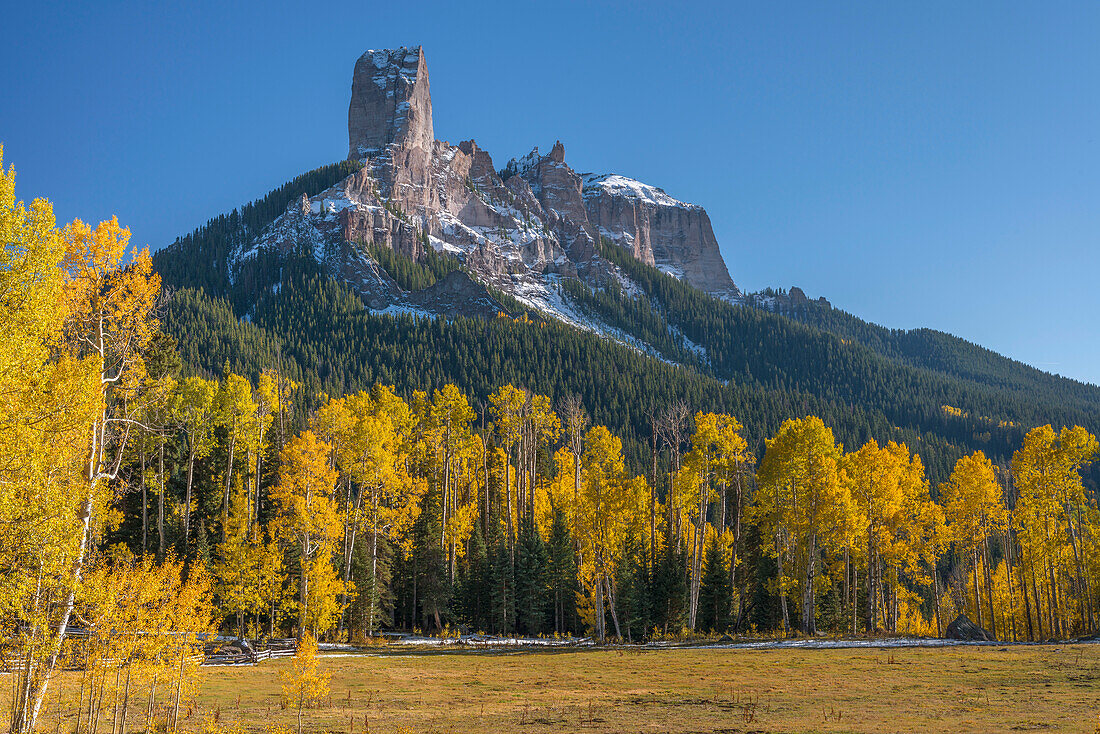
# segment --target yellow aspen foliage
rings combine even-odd
[[[156,698],[159,691],[169,705],[164,706],[165,729],[176,729],[179,701],[189,699],[197,686],[197,668],[202,659],[202,637],[210,631],[213,613],[210,579],[200,565],[185,575],[183,565],[171,558],[159,565],[148,556],[143,559],[124,558],[109,565],[103,565],[90,569],[80,603],[79,616],[86,628],[86,635],[73,642],[74,656],[83,662],[80,699],[88,704],[77,713],[86,729],[93,731],[109,716],[114,727],[119,721],[124,732],[130,719],[139,716],[142,703],[146,730],[156,719]]]
[[[840,481],[838,469],[842,449],[835,442],[832,431],[816,416],[784,421],[774,438],[768,440],[766,452],[758,470],[758,491],[754,514],[766,536],[774,539],[768,550],[778,561],[777,590],[785,630],[790,628],[786,600],[788,588],[798,588],[802,595],[801,629],[804,635],[816,633],[815,596],[819,550],[842,551],[849,542],[845,532],[852,509],[851,495]]]
[[[991,594],[988,539],[1004,529],[1008,521],[1008,513],[1003,501],[1003,491],[992,464],[980,450],[958,460],[946,484],[940,486],[941,500],[950,535],[957,551],[965,562],[969,563],[974,582],[973,591],[978,624],[983,627],[986,621],[980,596],[979,574],[984,571],[987,594]],[[996,634],[995,626],[991,631]]]
[[[304,620],[305,629],[322,634],[335,627],[340,614],[344,606],[341,599],[346,599],[346,593],[354,590],[346,587],[344,582],[340,577],[333,563],[333,553],[316,553],[308,561],[307,571],[303,577],[307,578]]]
[[[681,526],[692,526],[689,560],[689,589],[688,628],[695,628],[702,574],[706,531],[712,502],[721,502],[722,516],[719,523],[724,525],[728,489],[739,481],[741,469],[747,462],[747,444],[740,434],[742,426],[732,415],[699,412],[695,417],[695,431],[691,439],[692,449],[684,458],[681,469],[676,478],[677,486],[676,495],[680,502]]]
[[[40,573],[49,577],[66,566],[75,547],[67,528],[78,524],[76,518],[82,494],[78,488],[75,503],[70,497],[82,448],[83,430],[94,408],[80,394],[91,387],[84,374],[72,364],[51,362],[51,352],[59,342],[66,311],[58,306],[64,284],[59,264],[64,254],[64,240],[56,227],[51,204],[38,198],[28,207],[15,199],[15,169],[3,170],[3,150],[0,146],[0,369],[0,448],[5,460],[0,465],[0,621],[25,618]]]
[[[511,475],[511,454],[518,444],[522,435],[524,407],[527,401],[527,392],[508,383],[489,395],[490,412],[494,419],[493,426],[498,441],[508,457],[504,463],[505,514],[509,543],[514,544],[516,535],[514,518],[518,510],[518,493],[514,504],[513,499],[513,485]]]
[[[350,578],[353,554],[363,532],[370,547],[370,574],[355,592],[367,600],[366,634],[372,633],[377,623],[381,590],[377,583],[380,541],[399,544],[408,532],[419,513],[424,484],[413,481],[409,474],[409,447],[414,420],[408,404],[394,393],[391,387],[376,385],[370,392],[364,391],[338,399],[332,399],[318,410],[313,421],[314,429],[330,439],[334,460],[344,479],[338,502],[344,525],[342,552],[345,604],[352,590]]]
[[[552,513],[548,513],[546,482],[539,480],[546,470],[540,471],[539,458],[547,453],[547,449],[552,448],[562,435],[562,422],[553,408],[549,397],[537,394],[531,394],[526,424],[526,446],[527,495],[528,514],[545,540],[549,537]]]
[[[257,548],[256,553],[258,572],[256,577],[257,593],[264,610],[268,615],[268,636],[273,638],[276,627],[280,624],[284,610],[293,607],[293,590],[285,583],[286,575],[283,550],[270,525],[266,530],[261,542],[259,531],[255,533],[257,537]]]
[[[330,467],[336,469],[350,442],[354,424],[354,417],[351,413],[347,404],[349,398],[342,397],[329,399],[320,406],[311,417],[310,427],[320,440],[324,441],[331,449],[328,458]]]
[[[1065,635],[1074,622],[1088,631],[1097,627],[1097,576],[1089,571],[1096,568],[1099,549],[1096,542],[1098,515],[1095,504],[1087,497],[1080,474],[1096,457],[1100,448],[1095,437],[1079,425],[1056,432],[1049,424],[1029,431],[1020,450],[1015,453],[1011,467],[1019,495],[1011,518],[1021,543],[1023,560],[1029,576],[1037,627],[1041,638],[1043,626],[1053,636]],[[1059,587],[1068,579],[1074,588],[1075,608],[1068,606],[1065,592],[1059,604]]]
[[[10,444],[3,472],[18,485],[0,491],[0,519],[12,512],[16,527],[25,523],[43,534],[40,548],[27,547],[33,532],[0,553],[20,556],[12,589],[4,606],[20,615],[22,666],[13,709],[12,732],[32,730],[59,657],[84,571],[90,537],[97,524],[104,522],[108,499],[105,482],[117,477],[129,436],[142,409],[140,390],[144,374],[141,354],[158,325],[152,313],[160,284],[144,251],[125,263],[129,234],[113,219],[93,229],[78,221],[58,233],[49,203],[37,200],[28,209],[14,198],[14,171],[0,177],[0,232],[4,235],[0,269],[0,405],[2,444]],[[38,523],[37,512],[46,509],[45,523]],[[35,577],[33,594],[23,581]]]
[[[192,510],[192,496],[195,462],[209,455],[214,446],[214,403],[218,390],[217,382],[194,376],[181,381],[171,400],[170,411],[173,419],[181,428],[187,443],[187,455],[186,486],[182,511],[183,543],[186,549],[190,534],[190,518]]]
[[[605,603],[608,604],[614,624],[619,627],[613,576],[624,540],[632,530],[640,534],[648,491],[642,478],[629,476],[625,468],[622,452],[622,441],[603,426],[596,426],[586,433],[584,454],[582,458],[582,486],[574,516],[575,522],[574,535],[581,547],[580,576],[595,614],[594,632],[602,640],[607,636],[604,627]]]
[[[229,372],[224,377],[214,398],[213,411],[214,422],[225,430],[228,447],[226,467],[223,478],[222,522],[223,526],[222,537],[226,534],[225,528],[228,522],[230,497],[237,447],[242,441],[248,449],[248,440],[256,431],[255,423],[256,405],[253,399],[252,386],[246,378]],[[246,523],[251,513],[246,494]]]
[[[317,642],[313,635],[307,632],[298,641],[296,653],[292,660],[290,668],[280,672],[283,696],[287,703],[295,708],[297,717],[297,733],[301,734],[303,726],[303,710],[311,707],[318,703],[328,694],[330,674],[319,670],[317,658]]]
[[[227,523],[224,532],[224,538],[215,549],[214,575],[219,609],[222,615],[235,618],[238,635],[243,635],[246,615],[259,613],[264,607],[260,579],[263,564],[266,560],[261,535],[249,525],[248,491],[237,478]]]
[[[250,423],[254,433],[249,438],[248,450],[255,458],[253,477],[253,486],[249,503],[250,519],[254,519],[257,513],[260,496],[260,484],[262,473],[262,457],[270,437],[269,432],[276,415],[280,414],[282,406],[278,375],[272,369],[265,369],[259,377],[254,394],[255,404],[255,412]]]
[[[278,511],[275,520],[280,536],[297,543],[299,562],[298,592],[299,636],[307,632],[307,621],[324,632],[329,621],[324,609],[311,616],[308,603],[312,598],[309,586],[315,580],[327,590],[337,585],[330,580],[331,556],[343,531],[342,522],[333,497],[338,475],[329,462],[331,446],[318,438],[312,431],[306,431],[290,441],[280,455],[279,480],[270,495]],[[327,565],[318,558],[327,559]]]
[[[844,520],[850,543],[850,556],[863,566],[866,580],[865,591],[867,600],[865,618],[868,632],[878,629],[880,620],[885,620],[887,629],[894,631],[897,627],[899,579],[902,571],[925,578],[920,562],[922,552],[930,549],[931,529],[937,528],[937,515],[930,513],[930,500],[922,462],[918,456],[911,454],[907,446],[892,441],[881,447],[873,438],[859,449],[843,457],[841,477],[853,500],[852,511]]]
[[[470,427],[475,415],[465,395],[454,385],[449,383],[434,393],[426,414],[422,415],[422,434],[438,486],[442,512],[439,543],[446,554],[449,577],[453,580],[455,563],[462,545],[472,530],[478,496],[476,485],[472,480],[472,471],[476,458],[480,456],[479,445],[473,438]]]

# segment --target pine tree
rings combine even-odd
[[[640,534],[632,529],[625,538],[615,573],[618,603],[621,611],[622,630],[628,642],[640,641],[648,634],[650,622],[649,602],[651,587],[648,571],[649,565],[645,560]]]
[[[515,579],[511,552],[509,548],[508,537],[503,528],[500,528],[489,548],[489,598],[491,627],[494,632],[501,634],[512,631],[515,627],[516,612],[515,605]]]
[[[462,619],[469,628],[479,630],[491,629],[490,608],[490,562],[489,553],[479,524],[471,534],[469,548],[464,562],[460,567],[457,579],[456,594]]]
[[[659,553],[652,585],[652,597],[650,605],[653,625],[662,634],[672,634],[679,633],[685,624],[687,586],[687,557],[685,551],[676,549],[676,545],[671,536],[671,530],[666,528],[663,546]]]
[[[576,594],[578,590],[577,570],[575,546],[569,531],[568,521],[564,511],[559,507],[554,507],[548,544],[548,568],[553,610],[552,619],[555,632],[560,633],[576,630]]]
[[[424,630],[441,631],[449,617],[448,605],[452,594],[447,574],[446,556],[440,545],[441,499],[439,488],[431,488],[423,498],[420,513],[411,531],[413,536],[412,556],[415,578],[415,598],[412,611]]]
[[[550,581],[550,572],[546,545],[530,520],[526,520],[520,523],[520,530],[516,551],[516,626],[519,631],[528,635],[539,635],[544,631],[548,612]]]
[[[719,537],[713,531],[706,542],[703,573],[699,597],[699,628],[712,632],[722,632],[730,627],[731,592],[728,565],[725,560]]]

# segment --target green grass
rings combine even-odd
[[[1005,732],[1036,731],[1095,732],[1100,712],[1100,645],[1069,645],[876,650],[724,650],[684,649],[643,651],[609,650],[514,653],[410,653],[321,658],[323,668],[332,674],[330,699],[306,715],[310,732],[540,732],[563,731],[612,732],[869,732],[898,731]],[[197,705],[186,725],[197,728],[218,710],[219,726],[261,730],[272,725],[294,727],[294,711],[281,709],[278,671],[289,663],[283,659],[252,668],[205,668]]]

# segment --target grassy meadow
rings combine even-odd
[[[321,707],[305,712],[305,729],[310,732],[388,733],[393,732],[789,732],[1009,732],[1032,731],[1096,732],[1100,707],[1100,645],[1034,646],[820,650],[635,649],[484,652],[413,652],[320,656],[321,669],[331,674],[331,694]],[[204,667],[198,696],[181,710],[181,728],[263,731],[274,728],[296,729],[296,712],[282,704],[279,672],[291,666],[284,658],[254,667]],[[50,732],[58,720],[46,718]],[[61,721],[58,731],[72,730]]]

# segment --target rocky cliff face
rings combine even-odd
[[[723,260],[706,211],[701,207],[676,200],[660,189],[622,176],[584,174],[584,202],[589,220],[602,235],[631,250],[637,258],[689,283],[706,292],[735,295],[737,291]]]
[[[701,207],[677,201],[659,189],[618,175],[579,174],[566,162],[564,146],[558,141],[545,156],[537,150],[510,162],[499,172],[490,154],[471,140],[454,145],[434,138],[428,71],[422,47],[365,52],[355,63],[348,117],[349,158],[364,162],[363,169],[322,194],[297,202],[239,257],[246,258],[261,248],[310,253],[329,270],[356,288],[372,308],[409,307],[447,313],[446,303],[468,300],[474,313],[492,312],[483,288],[453,277],[430,294],[404,294],[367,253],[367,245],[390,248],[414,260],[423,260],[428,247],[458,257],[475,280],[499,289],[530,306],[567,321],[585,321],[557,286],[559,277],[578,278],[594,287],[623,276],[597,253],[596,243],[601,236],[630,249],[636,257],[713,294],[728,298],[739,295],[721,257],[707,214]]]
[[[393,50],[367,51],[357,61],[354,68],[348,120],[349,159],[362,159],[393,144],[403,147],[414,147],[430,151],[434,140],[434,135],[428,74],[422,47],[402,48]]]

